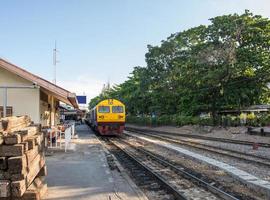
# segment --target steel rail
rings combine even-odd
[[[139,160],[139,159],[134,156],[126,150],[118,145],[111,141],[109,142],[119,149],[123,152],[138,165],[141,167],[150,174],[151,174],[151,176],[155,178],[160,185],[169,193],[174,196],[176,200],[188,200],[188,198],[186,197],[177,190],[168,182],[161,176]]]
[[[191,134],[175,133],[163,131],[153,130],[151,130],[143,128],[137,128],[125,127],[126,130],[131,131],[146,131],[150,133],[157,133],[169,135],[173,135],[183,137],[189,138],[193,138],[205,140],[216,141],[227,143],[239,144],[246,145],[254,145],[254,142],[253,142],[238,140],[223,138],[212,137],[199,135]],[[270,148],[270,143],[266,143],[258,142],[257,144],[261,146],[261,147]]]
[[[151,135],[150,133],[142,132],[135,132],[137,133],[149,136],[150,137],[159,139],[173,143],[180,145],[183,145],[203,150],[217,154],[218,154],[234,158],[250,162],[252,162],[256,164],[263,165],[267,167],[270,167],[270,159],[260,156],[248,154],[246,153],[224,148],[218,147],[213,146],[200,143],[192,142],[190,141],[178,140],[171,138],[166,138],[168,137],[162,134],[156,135]],[[242,155],[246,157],[242,157],[239,155]],[[264,161],[266,160],[267,162]]]
[[[226,200],[239,200],[239,199],[224,191],[214,186],[186,171],[185,170],[178,167],[163,158],[160,157],[162,156],[158,156],[148,151],[141,148],[136,147],[128,142],[123,140],[121,140],[122,143],[126,143],[125,144],[130,146],[143,154],[148,156],[155,160],[164,166],[169,167],[174,171],[179,174],[179,173],[185,177],[193,182],[197,183],[204,188],[210,191],[214,194]]]

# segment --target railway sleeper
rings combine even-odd
[[[166,167],[168,167],[168,166],[176,172],[185,178],[202,187],[215,194],[223,199],[230,200],[237,200],[239,195],[237,193],[236,195],[237,197],[234,196],[234,194],[230,194],[226,192],[225,191],[220,185],[213,181],[209,181],[209,178],[204,176],[200,173],[189,170],[182,167],[177,167],[180,165],[176,163],[173,163],[165,158],[148,151],[144,149],[135,147],[131,144],[125,141],[120,141],[127,144],[128,145],[133,146],[133,148],[140,152],[141,152],[145,155],[149,156],[149,158],[154,159],[161,164]]]
[[[178,191],[171,185],[162,177],[158,174],[145,165],[143,164],[136,158],[123,149],[121,149],[118,145],[118,149],[119,148],[121,153],[115,151],[111,151],[115,156],[123,165],[125,167],[130,171],[132,177],[136,180],[137,180],[137,184],[141,187],[146,190],[158,193],[159,195],[163,195],[162,199],[164,199],[187,200],[187,199],[183,194]],[[145,181],[141,179],[144,178],[147,176],[149,179],[143,187],[139,184]],[[144,172],[145,175],[141,177],[142,176],[137,176],[136,171],[141,173],[140,170]],[[130,165],[131,164],[126,165],[127,160],[129,160],[128,162],[133,163]],[[123,156],[124,153],[127,156]],[[154,185],[154,187],[150,186]],[[132,165],[133,167],[130,166]]]

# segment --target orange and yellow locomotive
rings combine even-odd
[[[92,109],[90,111],[87,117],[88,122],[92,128],[96,131],[97,131],[102,135],[117,135],[122,134],[124,129],[125,123],[126,114],[125,113],[125,105],[121,102],[119,100],[113,99],[107,99],[100,102]]]

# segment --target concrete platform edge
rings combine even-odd
[[[129,176],[126,171],[119,162],[116,157],[109,152],[104,146],[102,142],[103,141],[101,141],[95,136],[99,142],[100,142],[105,153],[111,155],[113,158],[116,165],[123,177],[127,182],[135,193],[138,195],[139,199],[144,200],[149,200],[146,196],[141,190],[133,181]]]

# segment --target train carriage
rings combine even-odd
[[[88,115],[88,122],[93,129],[98,132],[102,135],[118,135],[122,134],[124,129],[125,123],[126,114],[125,113],[125,105],[121,102],[119,100],[113,99],[107,99],[100,102],[92,109],[90,111]]]

